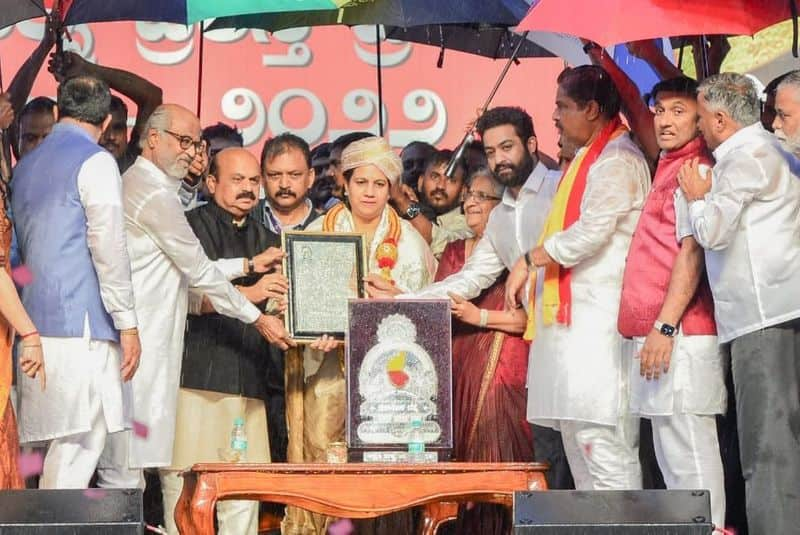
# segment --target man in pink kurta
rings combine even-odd
[[[703,250],[694,239],[688,221],[688,208],[678,186],[677,174],[684,161],[698,159],[701,164],[712,165],[712,161],[703,139],[696,134],[696,82],[687,78],[676,78],[658,83],[652,93],[655,103],[654,127],[660,154],[654,179],[631,243],[624,274],[618,322],[619,333],[633,340],[630,413],[651,419],[656,457],[667,487],[673,489],[707,489],[711,491],[712,519],[716,526],[724,526],[725,490],[715,416],[724,412],[726,401],[722,358],[717,341],[712,297],[705,274]]]

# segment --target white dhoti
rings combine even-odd
[[[626,416],[620,418],[620,422],[615,426],[603,425],[590,422],[571,420],[562,421],[560,426],[564,448],[576,488],[580,490],[636,490],[642,488],[642,474],[638,456],[639,440],[639,419]]]
[[[234,420],[241,416],[245,421],[245,432],[248,440],[247,463],[270,463],[266,410],[263,401],[229,394],[181,388],[178,395],[176,426],[172,466],[159,470],[163,496],[165,527],[170,535],[178,535],[174,517],[174,510],[182,490],[183,481],[179,473],[197,463],[224,462],[231,442],[231,432]],[[224,500],[217,503],[218,533],[222,535],[256,535],[258,530],[259,502],[247,500]]]
[[[116,455],[106,447],[131,426],[131,385],[121,381],[121,356],[119,347],[116,343],[89,339],[88,322],[82,338],[64,338],[42,337],[47,387],[43,392],[38,379],[32,380],[19,370],[18,375],[19,408],[18,416],[20,443],[49,442],[40,483],[41,488],[86,488],[94,472],[98,468],[100,486],[113,487],[130,487],[138,484],[117,475],[125,463],[125,458]]]
[[[616,314],[619,292],[602,288],[578,285],[573,282],[573,298],[572,321],[569,326],[558,324],[544,325],[541,318],[541,307],[537,308],[537,335],[532,345],[528,371],[528,398],[527,419],[532,423],[560,430],[565,451],[576,486],[579,490],[598,490],[602,489],[633,490],[642,488],[641,468],[638,457],[639,433],[638,418],[628,413],[629,389],[630,351],[622,348],[627,342],[617,333]]]
[[[640,361],[638,356],[644,344],[644,338],[635,338],[629,347],[632,352],[631,367],[631,412],[648,418],[652,421],[654,446],[657,460],[668,489],[708,489],[711,494],[712,522],[718,527],[724,527],[725,511],[725,494],[724,475],[718,439],[715,415],[724,413],[727,403],[727,390],[724,382],[725,362],[715,336],[685,336],[678,334],[675,339],[669,372],[650,382],[639,374]]]

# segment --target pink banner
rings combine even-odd
[[[201,121],[204,126],[220,121],[235,124],[243,131],[245,143],[258,153],[265,138],[289,130],[315,145],[351,130],[377,131],[376,31],[374,25],[351,28],[339,27],[298,28],[269,34],[259,30],[219,30],[204,35]],[[494,83],[505,62],[452,51],[445,52],[443,69],[437,68],[438,48],[385,40],[381,42],[385,135],[393,146],[400,147],[414,140],[428,141],[442,148],[454,148],[463,134],[464,125],[474,117]],[[192,109],[196,109],[200,53],[199,28],[159,23],[124,22],[72,26],[69,30],[73,40],[64,47],[100,64],[130,70],[162,87],[165,102],[178,102]],[[555,92],[555,79],[564,64],[558,59],[524,58],[512,68],[493,104],[520,105],[532,114],[542,148],[554,156],[556,136],[551,119]],[[3,81],[7,84],[40,40],[44,27],[40,19],[0,30]],[[40,73],[31,95],[55,96],[55,82],[48,72]]]

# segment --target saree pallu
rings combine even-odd
[[[456,321],[453,325],[453,395],[455,460],[473,462],[533,462],[533,448],[530,427],[526,420],[527,395],[525,385],[527,374],[529,346],[520,336],[472,326]],[[512,526],[510,517],[504,507],[488,504],[460,507],[456,533],[463,534],[472,533],[486,535],[510,533]],[[442,255],[436,277],[437,282],[459,271],[466,261],[465,242],[461,240],[449,244]],[[504,276],[472,302],[479,308],[490,310],[504,310]]]
[[[4,317],[0,316],[0,489],[20,489],[25,487],[18,471],[19,442],[15,417],[9,397],[12,380],[12,351],[14,339],[13,330]],[[0,200],[0,269],[5,269],[10,275],[10,267],[9,254],[12,234],[10,222],[5,213],[5,202],[4,195]]]

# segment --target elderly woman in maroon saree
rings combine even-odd
[[[486,462],[533,461],[532,439],[526,417],[526,392],[525,387],[529,345],[521,337],[525,324],[525,315],[521,310],[504,312],[504,277],[471,302],[452,294],[453,328],[454,428],[455,458],[459,461]],[[487,170],[473,175],[465,196],[464,209],[468,224],[475,234],[474,238],[451,242],[443,253],[436,276],[437,282],[460,270],[484,231],[490,212],[499,202],[503,187],[496,183]],[[486,535],[507,533],[511,531],[511,520],[503,507],[486,504],[461,507],[456,532],[460,534],[472,533]],[[487,321],[486,327],[480,327],[482,313]]]

